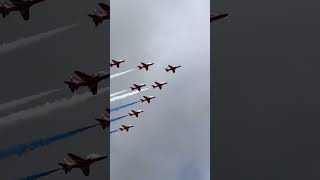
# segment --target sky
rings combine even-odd
[[[120,65],[120,69],[112,68],[111,73],[119,72],[132,69],[136,70],[111,81],[111,94],[127,89],[134,83],[144,83],[149,86],[155,81],[168,81],[168,85],[163,87],[162,91],[150,89],[122,100],[111,102],[111,107],[117,106],[136,101],[143,95],[152,95],[157,97],[149,104],[138,103],[128,108],[112,113],[110,117],[116,117],[127,114],[131,109],[137,110],[141,109],[145,111],[137,118],[129,117],[112,123],[111,129],[116,129],[122,124],[134,124],[128,133],[118,132],[111,135],[111,160],[110,172],[112,180],[170,179],[174,180],[181,179],[186,180],[191,179],[208,180],[210,175],[210,128],[210,47],[209,14],[210,2],[206,0],[193,1],[189,0],[174,0],[154,1],[140,0],[134,1],[120,0],[111,2],[111,59],[123,59],[128,61]],[[137,65],[141,62],[155,62],[148,72],[137,70]],[[175,74],[166,73],[164,69],[168,64],[177,65],[182,65]]]
[[[5,18],[0,18],[1,34],[0,44],[9,46],[0,46],[1,74],[0,79],[3,83],[0,95],[0,151],[7,148],[83,127],[95,124],[94,118],[104,111],[109,102],[109,91],[93,96],[88,96],[86,100],[72,104],[69,100],[73,95],[63,82],[68,79],[74,70],[79,70],[90,74],[99,71],[109,69],[108,61],[110,52],[109,39],[109,22],[105,21],[97,28],[87,15],[92,12],[100,1],[53,1],[49,0],[30,8],[30,20],[26,22],[22,18],[19,13],[14,12]],[[108,140],[109,134],[105,132],[98,126],[89,130],[69,138],[29,152],[21,156],[11,156],[0,160],[1,179],[15,179],[58,168],[57,162],[61,162],[68,152],[83,156],[93,153],[102,154],[108,154],[109,146]],[[90,179],[103,179],[108,177],[108,160],[92,165]],[[76,169],[66,176],[61,170],[43,179],[86,179],[79,170]],[[109,81],[104,81],[99,84],[100,88],[109,86]],[[77,94],[88,93],[88,88],[80,88]],[[4,123],[4,120],[15,120],[19,117],[17,121]],[[57,108],[45,113],[48,109],[52,108],[52,104]]]
[[[210,11],[225,12],[231,14],[225,19],[211,23],[211,64],[213,95],[213,119],[211,125],[213,154],[214,180],[254,180],[258,179],[269,180],[295,180],[306,179],[315,180],[320,178],[319,165],[320,158],[319,151],[320,147],[319,136],[319,99],[319,56],[318,39],[320,28],[318,18],[320,12],[316,9],[320,6],[318,1],[309,1],[305,3],[298,1],[266,1],[262,0],[256,1],[252,0],[244,1],[214,0]]]

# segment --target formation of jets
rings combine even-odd
[[[80,78],[74,77],[76,76],[71,76],[68,81],[64,81],[65,84],[67,84],[71,91],[72,92],[74,92],[79,89],[78,88],[82,86],[86,86],[89,88],[93,95],[97,94],[98,90],[98,83],[103,80],[109,78],[110,78],[110,74],[103,71],[95,73],[91,75],[78,71],[74,71],[74,73]]]
[[[132,92],[135,91],[139,92],[143,90],[142,88],[148,86],[145,84],[138,84],[134,83],[130,88]],[[151,68],[149,67],[153,65],[156,63],[148,63],[140,62],[140,65],[137,66],[139,70],[145,69],[147,71]],[[114,66],[118,68],[120,67],[120,64],[126,62],[125,60],[118,60],[112,59],[110,63],[110,67],[114,67]],[[164,84],[165,85],[169,83],[167,82],[159,82],[155,81],[154,84],[150,85],[154,88],[152,89],[159,88],[160,90],[163,89]],[[145,102],[149,104],[150,102],[151,104],[151,100],[157,98],[154,96],[148,96],[144,95],[140,100],[141,103]],[[128,114],[130,117],[133,116],[137,118],[139,117],[139,114],[145,112],[142,110],[131,110]],[[120,130],[121,131],[125,131],[129,132],[129,129],[133,127],[134,127],[134,125],[122,124],[121,127],[114,131]],[[176,69],[181,67],[182,66],[167,65],[169,66],[165,68],[166,72],[172,71],[174,74],[176,71]],[[99,120],[106,123],[107,119],[105,118],[103,118]],[[106,109],[106,110],[109,114],[111,111],[110,109]],[[110,124],[110,120],[109,122],[108,126]]]
[[[10,0],[10,2],[6,1],[1,1],[0,4],[0,13],[1,13],[3,18],[4,18],[12,12],[16,11],[20,13],[24,20],[27,21],[30,19],[30,11],[29,9],[34,5],[42,2],[46,0]],[[100,2],[98,4],[101,9],[100,10],[96,9],[94,10],[92,14],[88,14],[88,16],[92,18],[92,20],[95,24],[97,26],[103,22],[105,20],[109,20],[110,18],[110,6],[104,3]]]
[[[62,168],[64,170],[65,174],[69,173],[72,169],[77,168],[78,168],[83,172],[84,176],[89,176],[90,174],[90,165],[95,162],[100,161],[108,157],[107,155],[103,155],[93,154],[89,155],[84,158],[78,156],[70,153],[68,153],[68,156],[73,160],[71,161],[70,161],[66,158],[65,158],[63,163],[58,163]]]

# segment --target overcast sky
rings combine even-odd
[[[111,93],[127,89],[134,83],[145,83],[149,85],[155,81],[168,81],[168,85],[164,87],[162,91],[156,90],[148,90],[129,98],[111,103],[111,107],[135,101],[143,95],[153,95],[157,98],[150,104],[144,104],[140,103],[112,114],[111,116],[115,117],[126,114],[132,109],[140,109],[145,110],[138,119],[131,117],[113,123],[111,129],[115,129],[124,123],[136,125],[127,133],[115,133],[111,135],[111,180],[122,180],[129,179],[133,180],[150,179],[156,180],[171,179],[178,180],[194,179],[205,180],[209,179],[209,167],[210,149],[209,145],[210,92],[209,73],[210,59],[209,12],[209,0],[194,1],[190,0],[173,0],[155,1],[139,0],[135,1],[119,0],[111,2],[111,12],[112,16],[111,27],[111,58],[128,60],[118,69],[112,69],[112,73],[124,71],[136,67],[140,61],[149,62],[155,62],[148,72],[137,70],[111,81]],[[183,66],[174,74],[166,73],[164,69],[168,64]]]
[[[16,100],[43,92],[61,88],[63,90],[28,103],[1,111],[1,120],[5,116],[28,109],[66,98],[70,98],[72,94],[63,82],[71,75],[74,70],[78,70],[89,73],[108,69],[109,45],[109,22],[105,21],[97,29],[87,14],[93,11],[99,1],[53,1],[49,0],[30,8],[30,20],[26,23],[17,11],[4,18],[0,18],[1,33],[0,44],[13,42],[17,40],[42,33],[73,24],[78,24],[75,28],[54,35],[23,47],[0,55],[1,63],[0,79],[3,83],[0,95],[0,104]],[[107,92],[63,109],[56,110],[44,115],[21,120],[9,125],[0,125],[0,148],[4,149],[15,145],[32,141],[96,123],[93,119],[103,111],[109,99],[109,93]],[[0,161],[0,179],[14,179],[53,169],[58,167],[57,162],[61,162],[68,152],[84,156],[90,153],[106,154],[108,149],[107,135],[98,127],[67,139],[27,153],[21,157],[13,156]],[[107,175],[107,164],[105,160],[94,165],[91,170],[91,179],[105,179]],[[62,170],[45,178],[54,180],[59,179],[85,179],[80,170],[76,169],[66,176]],[[88,92],[88,88],[80,88],[79,94]],[[99,87],[108,86],[108,81],[100,83]]]

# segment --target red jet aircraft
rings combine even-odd
[[[176,69],[182,67],[180,66],[176,66],[168,65],[168,67],[164,69],[168,72],[171,70],[174,74]]]
[[[136,90],[141,91],[141,88],[147,85],[145,84],[141,84],[137,85],[139,84],[134,84],[132,85],[134,86],[130,87],[132,91]]]
[[[112,60],[112,63],[110,63],[110,67],[117,66],[115,67],[119,68],[121,63],[125,62],[125,60]]]
[[[102,3],[97,4],[103,9],[101,10],[97,10],[95,9],[93,14],[88,14],[88,16],[92,18],[92,20],[95,24],[97,26],[103,22],[105,20],[110,19],[110,6],[106,4]]]
[[[169,83],[165,82],[155,82],[155,85],[152,85],[153,88],[155,88],[159,87],[159,89],[162,89],[162,86]]]
[[[154,96],[143,96],[143,98],[139,100],[141,100],[141,102],[147,101],[145,102],[150,103],[152,98],[153,99],[156,97]]]
[[[94,154],[88,155],[87,157],[83,158],[73,154],[69,153],[68,152],[68,156],[73,160],[71,161],[70,161],[66,158],[64,159],[64,163],[58,163],[62,168],[65,172],[65,174],[66,174],[72,170],[74,168],[80,168],[83,173],[85,176],[89,176],[90,172],[90,165],[95,162],[102,160],[108,157],[106,154],[105,156]]]
[[[127,113],[131,116],[136,116],[137,118],[139,114],[145,111],[141,110],[138,110],[134,111],[136,110],[131,110],[131,112]]]
[[[147,72],[149,68],[149,66],[154,65],[154,63],[145,63],[141,62],[141,66],[140,64],[138,67],[141,71],[143,68],[146,69]]]
[[[105,116],[105,115],[101,113],[100,118],[96,118],[95,120],[97,120],[102,128],[103,130],[109,127],[110,125],[110,119]]]
[[[134,125],[120,125],[123,126],[118,129],[122,131],[125,130],[128,132],[130,128],[134,127]]]

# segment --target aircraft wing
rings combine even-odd
[[[106,4],[102,3],[97,4],[104,10],[109,13],[110,11],[110,6]]]
[[[77,163],[81,163],[85,161],[86,161],[86,160],[76,155],[69,153],[68,155],[71,159]]]
[[[79,71],[75,71],[73,72],[83,80],[87,80],[92,78],[92,76],[82,72]]]
[[[119,63],[117,61],[113,60],[111,61],[114,63]]]
[[[98,86],[97,84],[92,84],[94,85],[88,86],[93,95],[97,94]]]
[[[83,173],[85,176],[89,176],[90,172],[90,169],[89,164],[88,166],[84,166],[80,168]]]
[[[29,16],[30,18],[29,13],[29,9],[28,8],[26,9],[20,10],[20,13],[24,20],[27,20],[25,21],[29,20]]]

